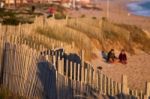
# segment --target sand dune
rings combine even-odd
[[[121,77],[123,74],[128,76],[128,79],[129,87],[133,89],[137,89],[145,91],[144,90],[145,86],[145,82],[148,81],[150,82],[150,61],[150,55],[144,53],[139,51],[137,51],[137,54],[132,56],[130,55],[128,55],[128,63],[127,65],[123,65],[119,63],[115,64],[109,64],[105,62],[104,62],[99,53],[101,52],[97,52],[97,55],[100,56],[96,59],[92,60],[92,64],[94,64],[94,66],[102,66],[103,68],[103,73],[110,77],[114,80],[119,82],[121,81]],[[126,4],[132,1],[130,0],[111,0],[110,3],[109,11],[109,15],[108,19],[116,23],[121,23],[133,25],[136,25],[146,31],[147,35],[150,35],[150,18],[148,17],[139,16],[133,15],[130,13],[126,7]],[[70,15],[76,17],[83,15],[83,14],[87,16],[85,17],[91,17],[95,16],[98,18],[103,17],[107,17],[107,7],[106,0],[101,0],[99,5],[102,10],[100,11],[90,9],[92,10],[89,10],[81,9],[78,11],[72,11],[71,10]],[[146,42],[149,43],[150,43],[150,42]]]

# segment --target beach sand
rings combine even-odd
[[[128,57],[128,63],[124,65],[125,64],[118,63],[110,64],[106,63],[104,59],[101,58],[100,52],[96,54],[99,55],[97,59],[92,60],[92,63],[95,67],[100,66],[103,68],[102,71],[103,73],[114,80],[114,81],[121,82],[121,79],[122,75],[126,75],[128,79],[128,84],[129,88],[137,90],[140,90],[145,91],[145,88],[146,82],[150,82],[150,66],[149,62],[150,58],[150,55],[143,53],[139,53],[135,55],[131,56],[132,55],[127,55]],[[117,54],[116,56],[118,56]]]

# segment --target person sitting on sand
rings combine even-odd
[[[107,58],[107,62],[112,63],[114,63],[117,58],[116,57],[114,51],[114,49],[111,49],[108,54]]]
[[[123,64],[127,64],[127,57],[124,49],[122,49],[119,55],[119,62],[121,62]]]
[[[101,54],[103,59],[107,60],[107,52],[106,51],[102,51]]]

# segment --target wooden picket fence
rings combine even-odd
[[[47,60],[53,59],[51,60],[54,65],[54,68],[56,68],[56,71],[62,75],[68,76],[66,77],[69,78],[74,81],[78,81],[83,83],[91,87],[87,87],[89,88],[87,94],[92,93],[102,94],[108,96],[117,96],[121,97],[118,99],[148,99],[150,91],[149,89],[150,83],[147,83],[146,86],[146,92],[135,90],[130,89],[128,86],[127,76],[125,75],[122,76],[122,82],[120,83],[117,82],[108,77],[99,70],[98,69],[94,70],[92,65],[84,61],[84,51],[82,51],[82,54],[80,58],[81,60],[81,62],[79,63],[73,60],[68,59],[70,58],[65,57],[65,52],[61,51],[52,51],[52,52],[48,50],[49,51],[45,51],[41,54],[45,56]],[[51,54],[53,58],[50,58]],[[123,95],[127,95],[128,96],[123,96]],[[75,83],[74,87],[76,85]]]
[[[127,85],[127,77],[123,75],[122,83],[119,83],[115,81],[103,74],[102,74],[100,70],[94,70],[92,65],[84,62],[84,56],[81,57],[81,62],[77,62],[73,60],[71,60],[67,57],[63,57],[66,55],[65,54],[62,50],[55,49],[57,50],[49,50],[42,52],[40,52],[32,48],[30,48],[24,44],[21,45],[17,44],[12,44],[5,42],[2,49],[3,49],[1,56],[2,63],[1,61],[1,72],[2,84],[7,87],[11,91],[20,95],[25,96],[30,99],[36,98],[41,99],[71,99],[85,97],[97,97],[96,99],[98,99],[97,95],[102,94],[102,95],[111,96],[121,95],[120,97],[124,99],[122,94],[129,95],[128,97],[132,99],[149,99],[145,97],[147,95],[143,92],[139,92],[135,90],[130,90]],[[147,84],[147,92],[145,93],[149,94],[149,84]],[[84,51],[82,51],[83,55]]]
[[[130,89],[128,85],[127,77],[124,75],[122,77],[122,81],[123,82],[119,83],[115,81],[103,74],[101,70],[92,68],[95,67],[84,60],[84,51],[82,50],[81,56],[75,55],[77,56],[71,56],[71,53],[66,53],[64,48],[61,43],[57,43],[51,42],[53,47],[51,49],[47,48],[41,44],[35,43],[34,41],[35,38],[31,38],[34,39],[30,41],[28,41],[19,35],[21,35],[27,32],[27,36],[31,32],[34,27],[30,27],[30,31],[26,31],[25,27],[21,28],[21,24],[15,29],[10,29],[6,26],[0,26],[1,31],[0,38],[0,72],[1,84],[5,86],[10,90],[15,93],[26,97],[30,99],[78,99],[91,97],[88,99],[99,99],[99,95],[103,95],[113,97],[118,97],[118,99],[148,99],[150,95],[150,84],[148,82],[144,92]],[[58,46],[61,46],[61,48],[54,48]],[[40,23],[32,25],[39,25]]]

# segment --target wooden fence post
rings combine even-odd
[[[100,79],[100,75],[99,71],[95,69],[94,77],[95,83],[95,85],[96,89],[100,90],[100,86],[99,88],[100,84],[99,86]]]
[[[87,81],[88,79],[88,84],[91,85],[91,75],[92,77],[91,72],[92,72],[91,65],[88,65],[88,70],[87,75],[88,73],[88,77]]]
[[[149,99],[150,95],[150,82],[147,82],[146,85],[146,95],[144,95],[144,99]]]
[[[75,81],[76,79],[76,69],[77,65],[75,61],[74,63],[74,76],[73,77]]]
[[[77,77],[78,75],[77,80],[80,81],[80,64],[76,65],[78,66],[78,72],[77,72],[78,74]]]
[[[84,50],[82,50],[81,53],[81,64],[84,68]]]
[[[100,90],[100,93],[103,93],[103,74],[99,71],[98,75],[99,75],[98,81],[98,85]]]
[[[124,94],[128,94],[129,93],[128,86],[127,77],[128,76],[124,75],[122,77],[122,93]]]
[[[104,90],[103,88],[103,94],[106,95],[107,94],[106,90],[107,92],[106,88],[107,90],[107,83],[106,85],[107,81],[107,76],[103,74],[103,83],[104,81],[103,86]]]
[[[146,92],[147,96],[150,96],[150,82],[147,82],[146,87]]]
[[[93,80],[94,74],[94,70],[92,66],[91,71],[91,84],[93,88],[93,84],[94,78]]]
[[[140,91],[140,99],[143,99],[143,91]]]
[[[118,83],[118,92],[120,95],[122,91],[121,90],[121,83]]]
[[[88,70],[89,69],[85,68],[85,82],[87,85],[88,81]]]
[[[83,64],[81,67],[81,82],[84,82],[85,75],[84,71],[85,73],[84,69],[85,71]]]
[[[47,61],[49,61],[49,59],[48,55],[45,55],[46,62]]]
[[[56,71],[56,57],[57,56],[53,55],[53,64]]]
[[[62,68],[61,72],[62,70],[62,75],[64,75],[64,58],[62,58],[61,63],[61,70]]]
[[[119,94],[117,90],[117,83],[118,82],[114,81],[114,85],[115,91],[114,89],[114,94],[117,95]]]
[[[57,66],[58,73],[62,74],[61,73],[61,63],[60,56],[58,54]]]
[[[97,74],[95,69],[93,69],[93,81],[92,86],[95,88],[97,88],[97,85],[96,87],[97,83]]]
[[[69,62],[67,58],[66,61],[66,66],[65,70],[66,68],[65,73],[67,74],[65,74],[68,78],[69,73],[68,75],[68,62]]]
[[[72,69],[73,65],[72,61],[70,61],[70,78],[72,81]]]
[[[111,82],[110,83],[111,79],[109,78],[108,77],[107,84],[108,84],[107,87],[107,92],[109,96],[111,94],[111,90],[110,86]]]
[[[110,83],[111,87],[110,85],[111,91],[111,96],[114,96],[114,84],[112,79],[111,78]]]

